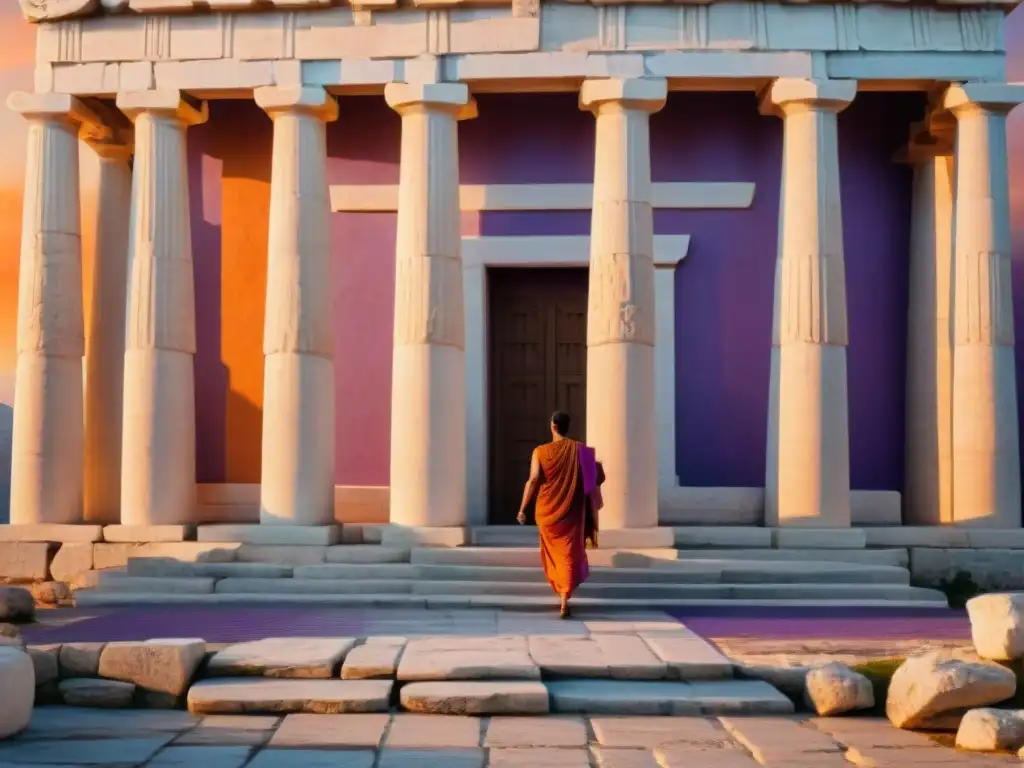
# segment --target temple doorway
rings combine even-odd
[[[585,439],[586,407],[586,340],[588,273],[586,268],[502,268],[488,270],[489,327],[488,342],[489,418],[489,463],[488,522],[493,525],[514,525],[533,449],[550,438],[548,419],[555,409],[567,410],[573,418],[571,433],[576,439]]]

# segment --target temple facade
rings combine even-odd
[[[1003,7],[945,2],[934,4],[721,2],[619,4],[376,0],[351,6],[316,0],[22,0],[37,29],[36,89],[8,100],[30,123],[20,272],[11,523],[61,542],[61,526],[120,526],[127,540],[152,540],[205,523],[325,529],[335,523],[392,524],[425,540],[458,543],[468,526],[513,523],[533,447],[545,439],[552,410],[570,411],[574,435],[595,446],[607,472],[602,528],[633,532],[632,545],[662,546],[663,526],[689,523],[844,528],[868,525],[1020,527],[1022,495],[1005,119],[1024,91],[1006,82]],[[91,292],[84,296],[78,155],[99,155],[98,209]]]

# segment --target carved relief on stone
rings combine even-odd
[[[32,22],[49,21],[90,14],[99,8],[99,0],[19,0],[22,11],[26,19]]]
[[[654,345],[654,272],[653,259],[649,256],[636,253],[605,252],[591,254],[590,269],[590,282],[587,333],[589,346],[623,342]]]
[[[777,263],[777,277],[775,339],[776,347],[791,344],[821,344],[831,346],[846,346],[848,342],[845,277],[843,258],[835,254],[810,253],[794,255],[784,254]]]
[[[992,251],[970,251],[957,253],[955,270],[954,323],[954,337],[956,345],[1014,346],[1014,338],[1011,271],[1011,260],[1009,254]]]
[[[399,254],[396,264],[396,305],[394,339],[395,345],[428,344],[440,344],[464,348],[464,322],[462,261],[455,255],[419,255],[407,256]]]

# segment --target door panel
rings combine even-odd
[[[492,524],[514,524],[533,449],[550,439],[549,420],[551,413],[559,408],[572,414],[571,436],[585,440],[585,406],[587,285],[587,269],[498,269],[489,271],[489,372],[490,394],[489,421],[489,519]]]

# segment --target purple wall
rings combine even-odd
[[[684,485],[763,485],[769,353],[781,153],[781,121],[759,115],[752,94],[675,94],[651,122],[652,170],[654,181],[753,181],[757,185],[753,207],[735,211],[658,211],[654,219],[657,233],[692,235],[689,255],[677,274],[677,395],[678,473]],[[853,485],[858,488],[901,488],[902,428],[910,173],[889,161],[921,107],[914,98],[898,95],[863,94],[841,118],[840,133],[851,343],[849,351]],[[387,484],[395,217],[394,213],[334,215],[337,316],[337,482],[345,484]],[[480,118],[459,125],[462,183],[590,183],[593,174],[594,118],[578,110],[574,94],[479,96]],[[210,137],[243,137],[259,114],[244,106],[221,108],[208,126],[192,130],[193,232],[196,262],[200,349],[197,358],[200,481],[224,480],[224,384],[230,374],[220,360],[220,165]],[[396,184],[401,120],[377,97],[344,98],[341,119],[329,128],[330,183]],[[462,217],[466,235],[588,234],[590,212],[493,212]]]

